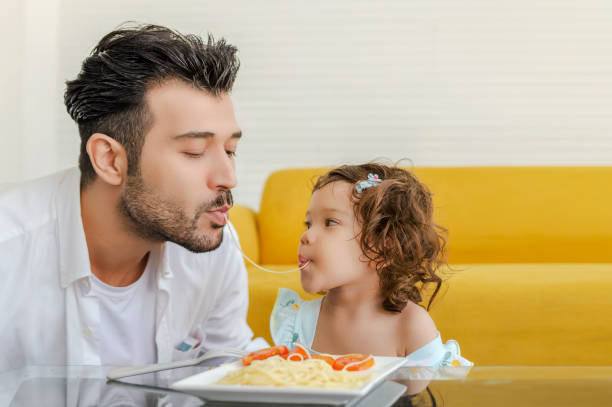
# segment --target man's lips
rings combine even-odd
[[[215,221],[216,224],[221,225],[225,225],[226,221],[226,217],[228,212],[231,207],[229,206],[226,206],[212,210],[208,211],[205,212]]]

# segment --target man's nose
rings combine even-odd
[[[223,149],[215,154],[215,158],[211,169],[211,175],[209,178],[209,188],[215,190],[228,190],[234,188],[237,184],[234,159],[227,154],[224,149]]]

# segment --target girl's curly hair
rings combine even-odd
[[[343,181],[354,185],[367,179],[369,173],[375,174],[383,180],[378,185],[365,189],[360,193],[353,187],[352,194],[355,215],[361,224],[360,243],[362,251],[367,258],[375,263],[380,282],[380,287],[384,297],[383,304],[384,310],[401,313],[408,301],[419,303],[423,300],[422,291],[428,283],[432,283],[436,287],[428,302],[428,311],[441,286],[442,278],[435,273],[446,261],[446,229],[434,223],[432,195],[428,188],[423,184],[410,172],[399,167],[373,163],[359,165],[346,165],[336,168],[321,176],[314,185],[313,192],[332,182]]]

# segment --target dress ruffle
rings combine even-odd
[[[284,345],[291,348],[295,342],[302,342],[298,331],[299,331],[297,324],[298,312],[305,301],[301,299],[297,293],[289,289],[280,288],[275,302],[270,320],[270,329],[273,341],[277,345]]]
[[[432,367],[455,366],[472,366],[474,364],[461,356],[459,344],[454,340],[449,340],[445,343],[442,342],[440,333],[436,338],[427,344],[408,355],[404,366],[421,366]]]

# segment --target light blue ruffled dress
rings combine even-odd
[[[312,348],[317,322],[321,306],[322,298],[310,301],[306,301],[300,298],[298,294],[290,289],[280,288],[277,297],[270,320],[270,327],[273,340],[276,345],[284,345],[290,348],[297,342],[315,352]],[[454,366],[472,366],[473,363],[460,356],[460,349],[458,343],[452,339],[443,344],[439,334],[435,339],[407,356],[405,366],[424,366],[431,367]]]

